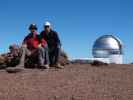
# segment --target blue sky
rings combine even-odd
[[[63,47],[70,56],[71,58],[75,58],[92,57],[92,46],[95,40],[100,36],[106,34],[112,34],[119,37],[123,42],[124,44],[124,59],[126,63],[129,62],[133,61],[133,55],[132,53],[133,49],[132,45],[133,39],[133,5],[132,7],[133,1],[131,0],[0,0],[0,37],[0,43],[1,41],[0,48],[0,53],[2,53],[8,51],[8,47],[9,45],[14,43],[21,44],[22,41],[24,37],[28,34],[28,30],[27,29],[29,24],[31,23],[35,23],[37,24],[39,28],[39,33],[43,28],[43,23],[48,20],[49,21],[53,24],[53,28],[59,33],[63,46]]]

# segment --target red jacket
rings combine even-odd
[[[31,33],[27,36],[25,38],[23,42],[23,44],[26,44],[28,49],[30,50],[34,50],[35,49],[39,47],[37,46],[41,43],[39,43],[39,38],[37,32],[33,32],[35,33]]]

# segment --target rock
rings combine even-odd
[[[92,63],[88,60],[82,59],[74,59],[76,60],[72,60],[71,63],[74,64],[88,64]]]
[[[0,55],[0,64],[4,63],[5,62],[5,58],[4,57]]]
[[[2,62],[2,66],[4,63],[4,66],[9,67],[10,66],[14,67],[15,66],[19,63],[19,57],[20,59],[19,54],[20,50],[19,46],[18,46],[14,44],[15,45],[10,45],[9,48],[9,52],[6,53],[1,55],[0,58],[0,65]]]
[[[11,73],[15,73],[20,72],[24,70],[24,68],[11,67],[7,67],[9,68],[6,68],[6,72]]]
[[[4,56],[0,55],[0,69],[5,69],[6,67],[6,63],[5,62],[6,60]]]
[[[5,54],[4,55],[4,60],[1,56],[0,59],[2,60],[0,60],[3,64],[4,62],[7,67],[8,67],[12,66],[10,67],[14,67],[19,63],[20,57],[20,47],[18,45],[12,44],[14,45],[10,45],[9,48],[10,52]],[[68,56],[65,51],[64,53],[64,50],[61,50],[61,54],[59,60],[60,65],[65,66],[63,65],[69,64]],[[34,62],[38,61],[36,59],[32,59],[35,57],[28,57],[26,58],[25,67],[28,68],[35,68],[37,64]],[[36,56],[35,58],[37,58]]]
[[[69,64],[70,62],[68,58],[68,56],[66,52],[63,51],[65,50],[61,50],[61,53],[59,59],[59,63],[63,66]]]
[[[93,66],[107,66],[109,64],[96,60],[95,60],[90,64]]]

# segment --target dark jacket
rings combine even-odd
[[[47,43],[49,48],[51,48],[56,47],[54,48],[61,46],[61,43],[59,38],[58,33],[52,30],[48,33],[47,33],[44,31],[42,31],[40,35],[41,39],[47,40],[46,41]]]

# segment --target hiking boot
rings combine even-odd
[[[49,69],[50,68],[49,65],[41,65],[40,68],[45,69]]]
[[[45,65],[45,66],[48,70],[50,67],[49,65]]]
[[[55,64],[54,67],[56,68],[63,69],[64,67],[59,64]]]
[[[24,68],[24,65],[20,64],[15,67],[17,68]]]

